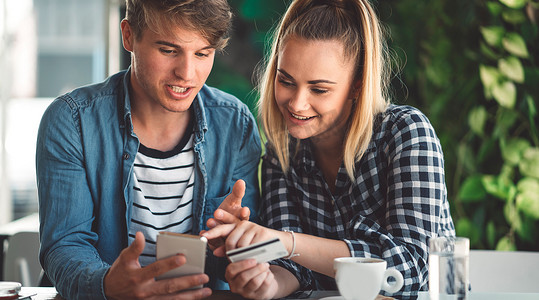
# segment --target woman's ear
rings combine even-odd
[[[133,46],[134,34],[127,19],[123,19],[121,23],[121,27],[122,39],[123,46],[127,51],[132,52],[133,50]]]
[[[352,85],[351,89],[350,90],[349,98],[354,100],[354,101],[359,98],[361,83],[361,81],[359,80],[355,80],[355,81]]]

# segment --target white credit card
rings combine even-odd
[[[226,254],[231,262],[236,262],[247,259],[255,259],[259,263],[263,263],[269,261],[287,256],[288,252],[282,243],[278,238],[274,238],[269,240],[257,243],[244,247],[231,250],[226,252]]]

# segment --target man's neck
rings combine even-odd
[[[141,109],[133,108],[132,113],[132,120],[135,134],[136,134],[142,144],[149,148],[164,151],[172,150],[181,140],[185,134],[192,116],[191,111],[179,112],[170,112],[165,110],[157,112],[155,111],[151,112],[147,110]]]

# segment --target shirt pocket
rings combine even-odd
[[[228,189],[224,195],[217,197],[210,198],[206,198],[206,203],[204,207],[203,218],[203,226],[207,231],[206,222],[207,220],[212,217],[214,212],[231,192],[231,189]]]

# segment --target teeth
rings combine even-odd
[[[183,88],[176,86],[170,86],[173,91],[177,93],[183,93],[187,91],[189,89],[187,88]]]
[[[291,113],[292,116],[297,119],[302,120],[306,120],[312,118],[310,117],[305,117],[297,115],[293,113]]]

